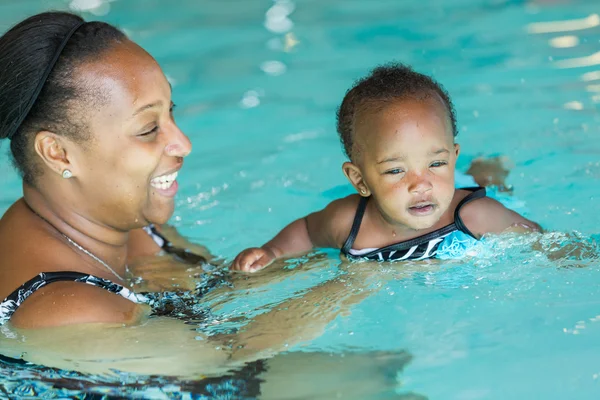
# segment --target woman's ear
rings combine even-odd
[[[356,165],[351,162],[345,162],[342,167],[344,173],[347,178],[361,196],[366,197],[370,196],[371,194],[370,190],[364,181],[362,174],[360,170]]]
[[[52,132],[46,131],[41,131],[36,134],[34,145],[35,151],[49,169],[56,172],[61,175],[66,169],[72,172],[72,165],[69,160],[67,149],[68,141],[64,138],[59,136]]]

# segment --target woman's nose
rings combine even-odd
[[[184,157],[188,155],[191,151],[192,147],[191,143],[188,137],[173,123],[169,137],[169,141],[165,147],[165,154],[169,156],[176,157]]]

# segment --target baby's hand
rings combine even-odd
[[[235,259],[230,268],[232,270],[248,272],[256,272],[266,267],[276,258],[275,255],[271,250],[262,248],[250,248],[241,252]]]

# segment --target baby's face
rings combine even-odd
[[[438,96],[422,100],[401,100],[376,112],[365,112],[365,116],[355,127],[355,153],[363,178],[384,218],[390,223],[404,226],[417,230],[429,228],[439,221],[441,217],[447,210],[454,196],[454,171],[459,148],[454,142],[451,125],[446,109]]]

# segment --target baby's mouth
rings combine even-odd
[[[434,210],[436,206],[434,203],[430,202],[419,202],[409,207],[408,209],[411,214],[418,216],[423,216],[431,214]]]

